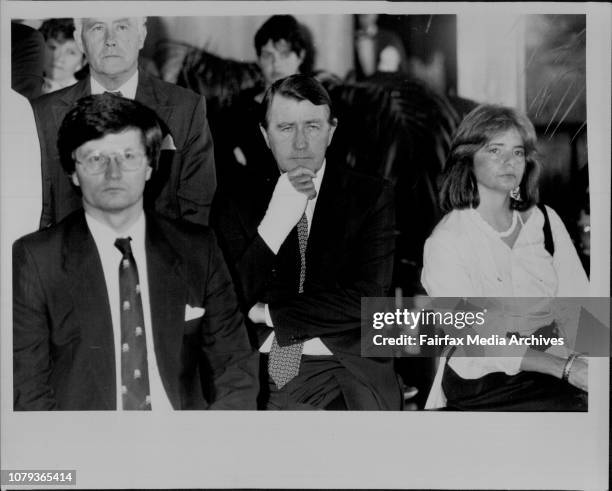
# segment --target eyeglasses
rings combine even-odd
[[[121,171],[130,172],[136,171],[141,169],[145,161],[143,153],[127,151],[123,153],[104,154],[106,153],[96,153],[88,155],[84,160],[79,160],[75,158],[76,162],[83,166],[87,173],[92,175],[104,173],[108,167],[112,157],[118,165]]]

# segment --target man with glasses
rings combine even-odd
[[[229,275],[211,230],[198,225],[167,220],[143,209],[145,185],[155,172],[163,135],[154,112],[137,102],[110,94],[83,97],[65,117],[58,134],[58,148],[62,167],[82,197],[82,208],[55,226],[19,239],[13,246],[14,337],[14,410],[102,410],[255,409],[257,358],[250,346]]]

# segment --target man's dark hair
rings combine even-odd
[[[78,100],[62,121],[58,134],[58,149],[62,167],[67,174],[71,174],[75,171],[74,151],[82,145],[90,141],[99,139],[109,134],[118,134],[130,129],[135,129],[141,132],[142,142],[150,166],[155,170],[159,156],[162,137],[162,133],[156,113],[152,110],[138,102],[115,95],[107,93],[96,95],[87,96]]]
[[[260,106],[260,123],[262,127],[266,129],[268,124],[268,113],[274,97],[277,94],[284,97],[298,101],[306,100],[317,106],[322,105],[327,105],[329,109],[329,115],[328,120],[331,125],[336,124],[330,96],[326,90],[320,82],[314,78],[306,75],[296,74],[285,78],[275,81],[266,91],[262,102]]]
[[[537,158],[537,139],[535,129],[527,116],[511,108],[498,105],[484,104],[477,107],[466,116],[457,129],[454,136],[442,181],[440,196],[441,207],[444,212],[478,206],[480,202],[477,183],[473,170],[473,159],[476,152],[483,147],[496,135],[514,128],[522,137],[525,154],[525,169],[520,185],[521,202],[511,198],[510,208],[521,211],[527,209],[538,202],[538,181],[540,173],[540,164]]]
[[[275,44],[284,39],[289,45],[291,51],[299,55],[303,52],[303,60],[299,67],[300,73],[305,74],[309,74],[313,71],[315,52],[311,32],[306,26],[300,23],[292,15],[275,15],[266,20],[256,33],[254,40],[255,47],[257,55],[259,58],[263,46],[271,40]]]

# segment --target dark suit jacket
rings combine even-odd
[[[163,81],[140,71],[135,99],[157,112],[165,136],[170,133],[176,150],[163,149],[158,167],[147,185],[145,197],[145,205],[163,215],[173,219],[180,218],[207,226],[209,211],[216,187],[213,145],[207,120],[205,99],[191,91]],[[90,94],[90,80],[86,78],[72,86],[40,97],[32,102],[40,140],[43,183],[43,209],[41,221],[41,228],[54,224],[81,207],[81,198],[62,169],[57,148],[57,134],[63,118],[77,100]]]
[[[116,408],[116,382],[113,331],[104,276],[96,245],[89,231],[83,211],[77,211],[56,226],[21,238],[13,245],[14,321],[14,410],[111,410]],[[145,240],[153,336],[156,358],[163,385],[174,409],[255,409],[255,400],[258,390],[257,374],[258,356],[251,348],[230,277],[213,234],[209,229],[186,223],[172,222],[148,213]],[[206,309],[203,318],[185,321],[186,304]]]
[[[391,360],[362,358],[360,354],[361,296],[386,296],[390,287],[393,264],[394,242],[394,206],[392,189],[385,181],[334,167],[334,162],[328,161],[317,201],[306,252],[306,275],[303,294],[297,294],[300,264],[297,234],[295,228],[275,255],[257,233],[257,227],[265,213],[276,179],[259,180],[253,177],[216,198],[211,219],[233,274],[245,314],[258,301],[267,302],[279,344],[286,345],[318,337],[353,375],[370,387],[378,397],[381,409],[401,409],[400,391]],[[259,347],[271,331],[266,325],[250,325],[253,341]]]
[[[11,22],[11,84],[12,88],[30,100],[41,95],[44,80],[43,76],[45,57],[45,43],[44,36],[38,31],[29,26],[15,22]]]

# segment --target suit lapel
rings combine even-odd
[[[116,379],[114,341],[111,316],[107,290],[102,266],[94,239],[89,232],[83,212],[78,212],[67,229],[62,254],[63,266],[67,273],[68,285],[78,323],[82,327],[81,332],[83,349],[90,350],[87,357],[94,380],[98,384],[98,389],[103,395],[102,400],[108,405],[108,409],[116,409]]]
[[[152,327],[156,359],[164,387],[174,408],[182,407],[178,381],[173,379],[180,373],[185,306],[189,301],[190,297],[187,283],[181,269],[181,260],[166,238],[154,217],[147,213],[146,238],[145,243],[146,247]]]
[[[175,162],[176,153],[175,148],[181,142],[175,142],[170,127],[175,127],[172,123],[175,107],[168,102],[168,95],[162,85],[156,82],[140,69],[138,85],[134,99],[155,111],[164,138],[162,142],[160,155],[156,170],[147,184],[145,195],[145,204],[146,208],[156,209],[154,204],[171,178],[172,166],[180,166],[180,162]]]
[[[321,257],[326,250],[328,243],[338,241],[344,232],[342,225],[344,213],[346,206],[346,191],[343,186],[341,176],[332,164],[328,160],[316,204],[310,231],[307,249],[307,264],[314,264],[308,260],[311,259]]]
[[[89,76],[77,83],[69,90],[64,93],[61,98],[59,98],[57,103],[53,105],[53,115],[55,122],[56,128],[59,128],[67,112],[76,101],[81,98],[91,94]]]
[[[154,83],[151,77],[147,75],[144,71],[139,71],[139,81],[135,97],[137,101],[142,103],[155,111],[161,120],[164,135],[170,133],[169,129],[172,125],[170,123],[173,116],[174,108],[168,101],[168,96],[161,85]]]

